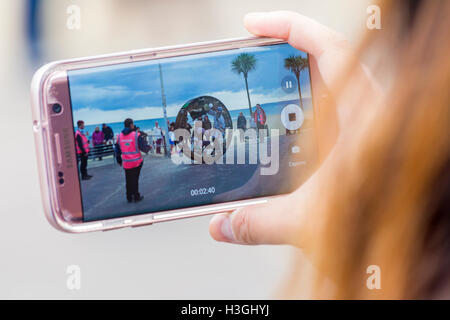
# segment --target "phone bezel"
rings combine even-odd
[[[215,204],[165,211],[88,222],[68,221],[64,218],[64,213],[66,200],[61,200],[61,191],[57,184],[57,170],[58,166],[55,154],[55,141],[51,138],[54,133],[54,121],[48,111],[48,99],[52,85],[52,80],[56,77],[65,77],[67,82],[67,71],[76,69],[147,60],[151,60],[195,54],[286,43],[284,40],[269,38],[251,37],[198,43],[149,49],[137,50],[119,53],[59,61],[48,64],[40,68],[33,77],[31,89],[33,118],[33,123],[39,168],[42,196],[45,214],[50,223],[59,230],[72,233],[78,233],[96,231],[103,231],[127,227],[135,227],[160,222],[230,211],[246,206],[265,203],[272,198],[284,195],[280,195]],[[78,178],[77,180],[78,194],[74,193],[72,199],[76,198],[81,210],[81,197]],[[69,108],[62,106],[72,116],[71,108],[69,102]],[[67,93],[63,99],[70,98],[67,84]],[[75,164],[75,171],[78,176],[78,169]],[[73,122],[69,125],[73,126]]]

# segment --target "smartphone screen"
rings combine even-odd
[[[308,55],[286,44],[276,44],[192,55],[87,68],[68,71],[68,78],[75,136],[83,134],[87,149],[85,166],[79,173],[84,222],[112,218],[290,193],[306,180],[317,162],[317,154],[314,131],[314,116]],[[82,179],[86,172],[91,178]]]

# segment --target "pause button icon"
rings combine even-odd
[[[281,82],[281,89],[287,93],[291,93],[295,91],[296,89],[297,82],[295,78],[293,76],[289,75],[284,77],[283,78]]]

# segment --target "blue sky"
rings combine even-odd
[[[154,61],[147,61],[70,71],[69,76],[70,89],[75,123],[80,118],[88,124],[123,121],[126,117],[131,117],[137,120],[163,117],[158,63],[161,63],[167,104],[167,111],[169,116],[176,116],[179,109],[184,103],[193,98],[204,95],[214,96],[223,102],[229,110],[247,108],[248,104],[243,76],[237,74],[231,70],[231,62],[238,55],[243,52],[254,54],[256,59],[256,69],[249,73],[248,82],[253,106],[257,103],[261,104],[298,98],[297,90],[289,95],[281,89],[281,81],[283,77],[294,74],[284,68],[284,58],[293,55],[302,55],[306,58],[306,54],[293,48],[288,44],[233,50],[222,52],[202,54],[193,56],[170,58]],[[309,80],[309,74],[306,69],[301,75],[300,81],[303,97],[311,97],[311,90]]]

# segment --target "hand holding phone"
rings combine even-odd
[[[284,197],[275,199],[263,205],[253,205],[238,209],[231,214],[219,214],[213,217],[210,223],[210,234],[215,240],[239,244],[289,244],[304,248],[308,246],[307,240],[313,227],[307,223],[313,220],[307,218],[315,215],[315,204],[310,199],[320,199],[320,187],[333,172],[330,171],[330,164],[333,160],[331,153],[323,162],[320,168],[302,185],[292,193]],[[323,88],[333,88],[333,81],[337,79],[352,53],[351,48],[341,35],[309,18],[293,12],[279,11],[267,13],[251,13],[246,16],[244,22],[249,32],[258,36],[273,37],[283,39],[296,48],[311,53],[311,71],[315,96],[322,96],[328,94]],[[324,112],[338,115],[334,119],[334,125],[331,129],[323,130],[325,135],[322,140],[329,145],[319,145],[319,150],[328,150],[324,153],[332,152],[333,146],[326,142],[339,140],[339,134],[338,127],[345,127],[349,125],[344,114],[350,112],[344,108],[347,104],[343,103],[335,108]],[[368,75],[364,76],[363,67],[361,66],[362,80],[372,84],[373,93],[367,92],[367,96],[379,94],[379,88]],[[326,106],[331,107],[336,106],[327,102]],[[333,120],[326,123],[329,127]]]

